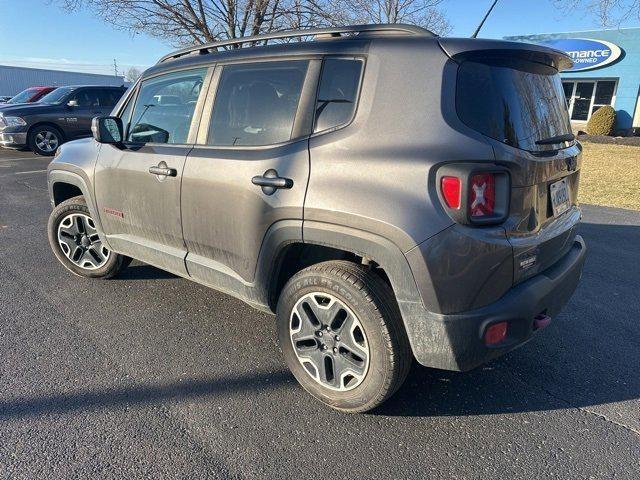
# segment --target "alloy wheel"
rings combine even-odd
[[[96,229],[94,222],[88,215],[80,213],[72,213],[65,216],[60,222],[58,227],[57,236],[58,242],[64,254],[74,265],[87,270],[95,270],[105,265],[109,258],[110,252],[107,248],[103,246]]]
[[[53,132],[44,130],[39,132],[35,136],[35,143],[38,148],[43,152],[50,153],[56,150],[59,145],[59,141],[58,136]]]
[[[357,317],[342,301],[326,293],[315,292],[306,295],[297,302],[291,313],[289,329],[292,345],[298,360],[308,374],[318,383],[333,390],[344,391],[352,390],[362,383],[368,371],[370,354],[369,347],[364,329]]]

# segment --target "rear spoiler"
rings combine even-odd
[[[509,58],[515,58],[545,64],[561,71],[569,69],[574,65],[572,59],[562,51],[534,44],[496,40],[480,39],[456,38],[438,38],[440,46],[451,59],[458,62],[474,58],[493,57],[499,56]]]

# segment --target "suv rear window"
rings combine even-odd
[[[567,144],[537,145],[536,141],[571,133],[571,129],[563,87],[557,70],[544,65],[526,61],[494,59],[480,62],[474,61],[466,61],[460,65],[458,73],[456,104],[459,117],[466,125],[483,134],[517,148],[531,151],[554,150]]]

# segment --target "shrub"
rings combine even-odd
[[[616,118],[616,113],[612,106],[603,106],[598,109],[591,117],[587,124],[587,133],[590,135],[603,135],[610,136],[613,134]]]

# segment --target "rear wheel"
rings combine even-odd
[[[391,396],[404,382],[412,360],[409,344],[392,290],[374,273],[362,266],[350,262],[332,261],[310,267],[293,276],[285,287],[278,302],[277,317],[279,341],[286,362],[300,384],[316,398],[335,409],[347,412],[363,412],[373,409]]]
[[[54,155],[56,150],[63,142],[63,136],[58,128],[48,125],[35,126],[29,133],[28,138],[29,148],[36,154],[44,156],[50,156]]]
[[[63,202],[54,209],[50,216],[48,224],[48,235],[51,248],[58,259],[66,268],[76,275],[93,278],[111,278],[130,263],[130,258],[112,252],[103,245],[98,234],[95,223],[91,216],[83,196],[78,196]]]

